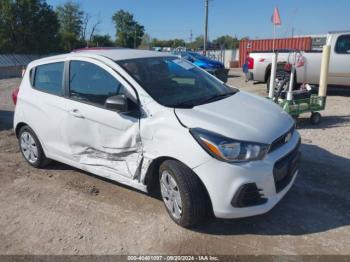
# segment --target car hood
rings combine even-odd
[[[233,95],[227,98],[207,104],[196,106],[191,109],[184,109],[176,108],[175,112],[181,123],[189,128],[202,128],[237,140],[250,141],[264,143],[271,143],[276,139],[289,130],[294,125],[294,120],[279,106],[265,98],[240,91]]]

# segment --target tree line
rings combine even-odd
[[[54,8],[47,4],[46,0],[0,0],[0,53],[29,53],[44,54],[58,52],[69,52],[74,49],[86,47],[113,47],[113,46],[134,48],[169,47],[173,48],[182,47],[186,47],[192,49],[201,49],[203,46],[203,37],[199,36],[191,42],[187,43],[182,39],[161,40],[153,38],[146,34],[144,26],[137,22],[134,18],[133,14],[123,10],[118,10],[111,18],[116,30],[114,41],[109,34],[99,34],[100,17],[94,18],[89,14],[83,11],[80,5],[72,0],[69,0],[63,4]],[[209,47],[222,48],[229,49],[238,47],[238,40],[230,36],[226,35],[218,38],[209,43]]]
[[[111,36],[107,34],[103,35],[98,33],[98,26],[102,23],[99,18],[92,19],[91,15],[84,12],[79,4],[70,0],[54,9],[43,0],[0,0],[0,53],[32,53],[43,54],[55,52],[68,52],[74,49],[92,46],[101,46],[108,47],[112,46],[131,47],[136,47],[140,45],[144,34],[144,27],[134,20],[133,15],[123,10],[117,11],[112,18],[116,28],[116,40],[112,41]]]

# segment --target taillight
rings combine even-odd
[[[19,87],[17,87],[12,93],[12,99],[15,106],[17,102],[17,99],[19,91]]]
[[[292,68],[292,64],[288,63],[287,62],[284,66],[284,70],[288,72],[290,72]]]
[[[254,58],[250,57],[248,57],[248,69],[254,69]]]
[[[297,68],[302,67],[305,65],[305,60],[304,56],[300,55],[299,55],[296,62],[296,67],[299,67]]]

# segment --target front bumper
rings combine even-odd
[[[285,157],[298,147],[300,139],[299,133],[295,131],[290,141],[286,144],[275,150],[267,155],[264,160],[237,164],[233,164],[227,163],[214,159],[195,168],[194,171],[200,178],[208,191],[212,204],[214,215],[219,218],[233,218],[246,217],[266,213],[276,205],[290,189],[298,173],[298,169],[295,169],[288,182],[281,190],[277,190],[274,175],[273,176],[275,163]],[[242,187],[247,184],[256,184],[262,197],[267,200],[259,204],[245,207],[237,207],[232,204],[233,198]]]

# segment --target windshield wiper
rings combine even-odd
[[[201,102],[201,104],[204,104],[216,101],[230,96],[236,93],[237,92],[228,92],[230,93],[221,94],[217,94],[208,98]]]
[[[192,108],[196,106],[208,103],[222,99],[226,97],[228,97],[238,92],[238,89],[234,91],[222,94],[217,94],[203,100],[195,99],[187,101],[185,101],[168,105],[166,105],[172,107],[177,108]]]

